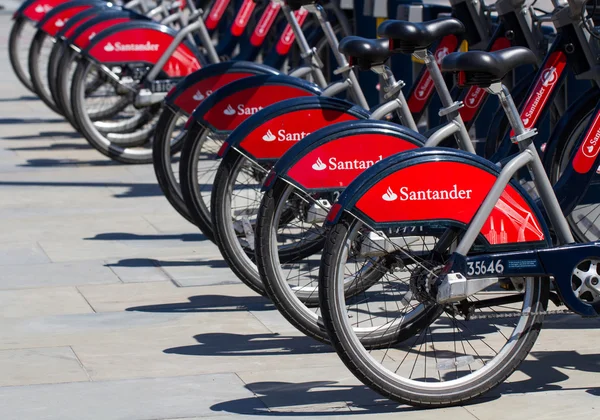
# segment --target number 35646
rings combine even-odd
[[[501,260],[486,262],[488,261],[483,261],[467,262],[467,275],[486,275],[501,274],[504,270],[504,266]]]

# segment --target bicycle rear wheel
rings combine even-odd
[[[30,20],[21,16],[16,18],[10,31],[8,47],[10,62],[15,74],[24,87],[35,93],[28,71],[28,52],[35,33],[35,26]]]
[[[217,133],[205,127],[200,127],[196,124],[187,133],[180,156],[179,173],[182,194],[187,208],[194,223],[208,239],[214,242],[214,236],[211,215],[211,196],[215,177],[220,161],[217,154],[228,135]]]
[[[179,214],[191,223],[195,223],[190,215],[182,195],[179,179],[179,152],[183,146],[185,140],[186,132],[184,126],[189,116],[180,111],[174,111],[170,106],[165,106],[158,120],[153,142],[153,163],[155,172],[160,188],[169,202]]]
[[[124,163],[148,163],[152,161],[151,139],[162,104],[157,104],[139,109],[133,106],[136,92],[121,86],[119,82],[109,79],[97,65],[84,59],[80,59],[74,74],[71,90],[71,103],[74,117],[81,132],[91,145],[100,152],[114,160]]]
[[[436,407],[457,405],[481,395],[501,383],[516,369],[532,348],[542,325],[543,316],[536,312],[546,310],[550,283],[546,279],[532,278],[503,279],[506,286],[513,285],[512,292],[494,285],[455,305],[438,305],[429,291],[462,233],[461,229],[440,223],[413,229],[409,227],[393,231],[395,236],[385,236],[372,230],[347,212],[330,231],[323,255],[319,288],[324,322],[334,347],[345,364],[361,381],[388,398],[415,406]],[[414,323],[414,312],[420,307],[432,315],[409,339],[394,342],[373,351],[361,343],[356,331],[369,329],[373,335],[384,334],[400,325]],[[375,255],[385,273],[380,282],[349,301],[345,296],[343,285],[347,276],[352,276],[359,280],[362,265],[376,263],[369,254]],[[500,316],[514,314],[514,318]]]
[[[43,102],[47,106],[53,111],[61,115],[63,115],[54,102],[50,91],[48,73],[48,67],[53,47],[55,46],[54,39],[42,30],[38,30],[32,42],[29,52],[29,71],[33,88],[36,93]]]

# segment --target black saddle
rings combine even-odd
[[[362,70],[368,70],[374,66],[383,64],[390,57],[389,42],[387,39],[371,39],[354,36],[349,36],[343,38],[340,42],[338,50],[349,58],[350,63],[357,66]]]
[[[292,10],[297,10],[301,8],[302,6],[309,5],[317,3],[317,0],[287,0],[286,3]]]
[[[393,52],[405,53],[410,54],[419,49],[426,49],[435,42],[448,35],[454,35],[463,33],[465,29],[464,25],[458,20],[454,18],[441,18],[435,20],[419,23],[396,20],[389,20],[384,22],[379,26],[377,31],[379,36],[385,37],[391,40]]]
[[[465,77],[461,77],[460,84],[467,85],[476,85],[485,87],[495,82],[499,81],[511,71],[520,65],[533,64],[537,63],[537,57],[530,49],[523,47],[513,47],[494,52],[476,51],[472,51],[461,53],[452,53],[443,58],[441,65],[441,70],[447,72],[462,72]]]

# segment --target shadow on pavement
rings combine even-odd
[[[219,403],[211,406],[211,410],[218,412],[225,412],[238,414],[268,416],[268,415],[298,417],[355,415],[381,413],[396,413],[416,411],[421,411],[413,407],[399,406],[379,395],[365,386],[354,386],[342,385],[335,381],[312,381],[310,382],[258,382],[246,384],[246,388],[255,394],[266,407],[262,408],[257,407],[248,412],[247,407],[254,407],[249,404],[253,398],[248,398]],[[243,406],[247,410],[239,410]],[[357,411],[349,411],[350,408]]]
[[[574,350],[571,351],[543,351],[545,352],[533,351],[529,354],[538,360],[526,360],[521,363],[518,370],[530,377],[525,380],[505,383],[501,384],[496,390],[492,391],[493,394],[525,393],[567,390],[585,390],[588,392],[598,392],[599,387],[563,387],[559,383],[569,380],[570,376],[563,370],[596,373],[600,372],[600,354],[581,354]],[[563,371],[558,370],[560,367]]]
[[[207,237],[202,234],[166,234],[162,235],[158,234],[148,235],[142,235],[120,232],[113,232],[111,233],[102,233],[92,237],[84,238],[84,240],[179,240],[183,242],[197,242],[207,240]],[[159,263],[163,266],[163,262]],[[167,264],[170,262],[164,262]]]
[[[63,131],[43,131],[36,134],[24,135],[3,137],[3,139],[10,140],[33,140],[43,138],[61,137],[72,138],[78,138],[83,139],[82,135],[76,132],[70,131],[65,132]],[[53,147],[50,145],[36,149],[10,149],[13,150],[45,150]],[[85,144],[86,148],[91,149],[87,142],[81,144]]]
[[[238,297],[219,295],[200,295],[188,297],[188,302],[165,304],[147,305],[127,308],[126,311],[165,313],[191,313],[214,312],[229,312],[274,310],[274,307],[267,298],[259,296],[246,296]]]
[[[223,268],[228,267],[225,261],[221,260],[175,261],[166,261],[143,258],[132,258],[121,260],[115,263],[106,264],[107,267],[176,267],[189,266],[219,268]]]
[[[327,382],[259,382],[246,384],[247,389],[256,394],[267,408],[255,408],[252,412],[236,410],[248,398],[219,403],[210,407],[213,411],[255,415],[302,416],[338,415],[413,411],[414,407],[398,406],[366,387],[358,386],[342,386],[333,381]],[[570,390],[581,390],[595,396],[600,396],[600,387],[573,387],[559,384],[569,380],[569,376],[556,368],[594,373],[600,372],[600,354],[582,355],[575,351],[531,352],[537,360],[525,360],[518,370],[529,376],[526,380],[502,384],[491,392],[478,399],[473,400],[469,405],[481,404],[498,399],[503,395],[521,393],[528,393]],[[337,408],[342,409],[345,402],[354,412],[333,411]],[[221,344],[232,346],[234,342]],[[330,409],[319,409],[323,405]]]
[[[151,197],[158,196],[164,196],[157,183],[135,183],[95,182],[48,182],[38,181],[34,182],[26,181],[0,181],[0,186],[21,186],[25,187],[29,186],[38,187],[99,187],[104,188],[108,187],[119,188],[128,188],[128,190],[122,193],[114,194],[115,198]],[[89,162],[74,161],[71,163],[67,163],[67,165],[80,165],[89,164]],[[102,161],[104,165],[111,165],[116,164],[111,161]]]
[[[27,101],[31,101],[38,100],[40,99],[36,96],[31,95],[29,96],[22,96],[14,98],[2,98],[1,97],[0,102],[8,102]]]
[[[205,333],[193,337],[200,344],[166,349],[163,353],[193,356],[271,356],[295,354],[305,354],[328,353],[334,352],[331,347],[306,336],[285,336],[271,333],[263,334]]]
[[[112,166],[117,165],[120,163],[109,160],[95,160],[91,161],[68,159],[58,159],[42,158],[40,159],[28,159],[26,164],[17,165],[20,167],[28,167],[45,168],[58,167],[81,166]],[[87,149],[89,148],[87,145],[83,148]]]
[[[53,143],[53,144],[42,146],[24,147],[20,147],[10,148],[7,150],[24,152],[31,151],[40,151],[63,150],[91,150],[89,145],[81,143]]]
[[[28,124],[51,123],[58,123],[65,122],[64,118],[51,118],[43,119],[33,118],[29,119],[17,118],[0,118],[0,125],[17,124]]]

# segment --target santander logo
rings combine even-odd
[[[581,150],[584,156],[591,158],[595,158],[600,150],[599,146],[600,134],[600,130],[596,130],[594,137],[588,136],[585,140]]]
[[[275,140],[276,140],[276,136],[270,131],[272,130],[268,130],[266,134],[262,137],[263,140],[267,142],[271,142]]]
[[[125,52],[148,51],[159,51],[159,44],[153,44],[148,41],[144,44],[124,44],[120,42],[116,42],[113,44],[109,41],[104,47],[104,51],[109,52],[117,51],[118,52]]]
[[[327,169],[331,171],[361,170],[364,170],[372,166],[379,161],[383,160],[383,156],[379,154],[378,159],[374,160],[361,160],[357,159],[351,160],[338,160],[335,156],[328,159],[326,165],[319,156],[316,161],[312,166],[313,170],[320,171]]]
[[[324,164],[320,158],[317,158],[317,160],[312,166],[313,169],[317,171],[322,171],[322,170],[326,169],[327,166]]]
[[[240,115],[252,115],[264,108],[262,106],[254,107],[247,107],[243,104],[238,104],[235,108],[229,104],[222,113],[227,116]]]
[[[465,100],[465,105],[470,108],[477,108],[480,104],[485,95],[485,91],[481,88],[476,86],[471,87],[469,90]]]
[[[262,139],[267,142],[271,142],[276,140],[281,141],[299,141],[310,134],[309,132],[288,132],[284,129],[278,130],[276,136],[269,128],[266,133],[263,135]]]
[[[555,84],[558,78],[558,76],[557,69],[553,66],[551,66],[543,72],[541,77],[543,81],[542,86],[547,87]]]
[[[39,4],[41,5],[37,5],[34,10],[38,13],[46,13],[51,10],[52,10],[53,7],[47,4]]]
[[[64,27],[64,26],[68,19],[57,19],[55,23],[55,26],[61,28],[59,27]]]
[[[412,190],[406,186],[402,186],[399,190],[399,195],[393,192],[393,190],[389,186],[386,193],[381,196],[384,201],[394,201],[398,199],[401,201],[424,201],[447,200],[470,200],[471,198],[472,189],[459,189],[456,183],[454,184],[452,189],[444,190],[434,190],[430,189],[424,190]]]
[[[196,101],[201,101],[206,98],[206,96],[210,95],[212,92],[213,91],[208,91],[204,94],[201,93],[200,90],[197,90],[195,94],[194,94],[192,98]]]
[[[435,58],[437,63],[440,64],[444,57],[448,55],[450,51],[449,48],[444,46],[444,47],[438,49],[435,53]]]
[[[393,192],[390,186],[388,188],[385,194],[382,195],[382,199],[389,202],[391,201],[395,201],[398,197],[398,195]]]

